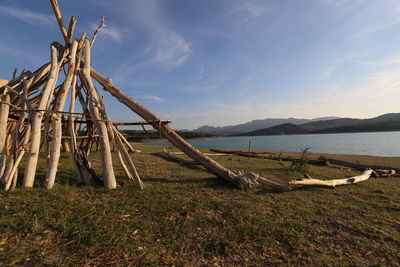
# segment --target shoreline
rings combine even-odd
[[[379,165],[390,166],[396,168],[400,168],[400,157],[380,156],[367,155],[347,154],[335,154],[327,153],[309,152],[309,159],[317,160],[322,157],[329,159],[334,159],[338,160],[345,161],[357,164],[370,165]],[[279,151],[273,150],[260,150],[252,149],[251,152],[259,153],[263,153],[275,156],[279,156],[280,152],[282,157],[291,157],[296,158],[300,156],[302,152]],[[218,150],[227,151],[237,151],[248,152],[248,150],[240,149],[228,149],[218,148]],[[143,145],[147,147],[158,147],[158,145],[150,145],[143,143],[135,143],[139,145]],[[207,148],[201,147],[202,151],[211,149],[213,148]]]
[[[400,168],[400,157],[394,157],[378,156],[368,155],[346,154],[335,154],[325,153],[309,152],[309,159],[317,160],[321,157],[345,161],[358,164],[373,165],[387,165],[393,167]],[[282,151],[281,156],[284,157],[291,157],[295,158],[300,156],[303,152],[294,152]],[[271,150],[253,150],[252,148],[251,152],[262,153],[274,155],[278,156],[281,152],[281,151]],[[246,152],[246,150],[236,149],[220,149],[218,150],[235,151],[242,151]]]

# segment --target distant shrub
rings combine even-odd
[[[307,172],[309,168],[308,162],[309,158],[310,152],[311,147],[307,146],[302,149],[301,150],[302,153],[301,153],[300,157],[292,161],[292,164],[290,168],[293,170],[301,172]]]

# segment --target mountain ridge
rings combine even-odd
[[[286,123],[252,131],[246,133],[236,134],[236,136],[247,136],[270,135],[282,135],[305,134],[337,133],[371,132],[386,131],[400,131],[400,113],[388,113],[373,118],[363,119],[342,118],[330,120],[325,120],[305,123],[296,125],[297,124]]]
[[[338,119],[340,117],[330,116],[328,117],[323,117],[311,119],[305,119],[291,118],[293,117],[287,118],[273,118],[259,119],[235,125],[221,126],[216,126],[216,127],[207,125],[201,126],[191,131],[195,132],[200,132],[221,135],[234,135],[248,132],[265,128],[273,127],[274,126],[287,123],[295,124],[295,125],[318,121],[323,120]]]

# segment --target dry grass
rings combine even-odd
[[[400,265],[400,178],[373,178],[363,183],[330,189],[314,187],[281,194],[260,187],[241,192],[200,168],[180,166],[154,155],[144,153],[132,155],[147,188],[141,192],[134,182],[125,179],[121,171],[117,171],[120,186],[117,190],[107,191],[100,187],[77,186],[76,176],[68,155],[64,153],[56,186],[52,191],[40,188],[28,189],[19,188],[13,193],[0,193],[0,261],[3,266],[19,264],[30,265],[176,265],[260,265],[368,265],[373,264]],[[216,160],[230,168],[256,172],[275,181],[283,182],[302,177],[301,173],[282,167],[277,161],[231,156],[219,156]],[[311,176],[318,178],[337,178],[359,173],[344,169],[310,166]],[[44,161],[42,161],[36,186],[42,186],[45,174]],[[94,155],[93,160],[96,169],[100,170],[98,155]],[[146,151],[154,150],[161,151],[159,147],[142,147]]]

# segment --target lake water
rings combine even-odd
[[[298,152],[303,148],[307,146],[311,147],[310,151],[318,153],[345,154],[371,155],[380,156],[400,156],[400,132],[377,132],[373,133],[355,133],[333,134],[293,135],[269,136],[223,137],[225,138],[219,138],[199,140],[189,140],[189,143],[197,147],[232,149],[248,149],[249,140],[252,141],[251,149],[260,150],[270,150]],[[145,144],[154,145],[170,145],[170,142],[153,142]]]

